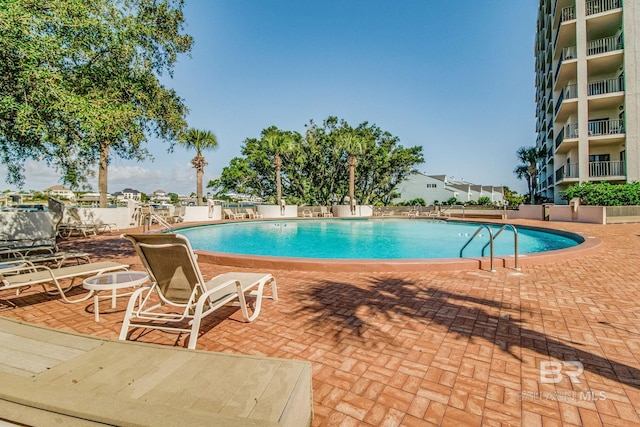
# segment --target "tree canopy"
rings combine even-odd
[[[272,160],[275,156],[274,145],[268,142],[268,135],[281,135],[291,142],[288,149],[277,153],[282,159],[281,167],[283,196],[290,203],[327,205],[334,201],[342,203],[349,194],[349,177],[347,159],[353,147],[343,141],[357,140],[359,145],[355,177],[355,198],[362,204],[389,204],[397,195],[397,186],[411,173],[415,171],[415,166],[424,162],[421,146],[405,148],[399,144],[398,138],[374,125],[365,122],[353,128],[346,121],[330,116],[320,126],[311,120],[307,125],[305,135],[292,131],[285,131],[272,127],[265,129],[259,138],[249,138],[244,141],[241,152],[243,157],[236,157],[224,168],[220,178],[211,182],[207,185],[219,193],[233,191],[274,201],[277,191],[274,176],[275,167]]]
[[[191,51],[192,37],[181,33],[184,20],[181,0],[3,0],[0,4],[0,120],[0,160],[8,166],[7,182],[21,186],[24,182],[22,164],[27,159],[43,160],[63,173],[63,181],[73,187],[87,182],[102,155],[106,165],[110,152],[123,158],[145,159],[149,155],[143,145],[150,135],[173,142],[185,126],[186,106],[174,91],[163,86],[159,79],[164,72],[170,75],[178,55]]]

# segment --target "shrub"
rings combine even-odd
[[[584,183],[574,185],[570,187],[561,194],[561,198],[568,201],[574,198],[579,198],[581,204],[585,205],[600,206],[613,206],[640,205],[640,182],[621,184],[612,184],[607,182],[599,183],[584,182]]]
[[[486,196],[482,196],[477,200],[477,204],[479,205],[486,206],[492,205],[492,202],[490,197]]]

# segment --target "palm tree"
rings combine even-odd
[[[281,155],[291,152],[294,146],[294,140],[290,135],[274,129],[270,129],[264,137],[265,144],[265,148],[269,151],[274,153],[274,159],[273,163],[276,173],[276,204],[280,204],[282,199],[281,182],[281,174],[282,162]]]
[[[190,128],[180,135],[178,142],[182,144],[188,149],[195,149],[197,153],[191,162],[196,171],[197,179],[197,189],[196,193],[197,203],[198,207],[202,205],[202,197],[203,193],[202,180],[204,169],[208,164],[202,154],[202,150],[211,150],[217,148],[217,137],[210,131],[200,130],[198,129]]]
[[[357,164],[357,155],[363,154],[365,147],[365,141],[359,136],[352,133],[344,134],[339,137],[339,145],[348,153],[347,161],[347,165],[349,169],[349,194],[351,210],[351,214],[355,214],[355,168]]]
[[[538,174],[537,165],[538,162],[546,157],[546,150],[542,147],[532,146],[534,147],[520,147],[517,151],[517,156],[520,162],[520,164],[513,170],[518,179],[526,179],[528,187],[530,199],[530,204],[534,204],[534,189]]]

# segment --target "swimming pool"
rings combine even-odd
[[[299,220],[240,222],[187,228],[177,231],[189,238],[194,249],[234,254],[299,258],[342,259],[365,259],[378,260],[459,258],[461,248],[481,224],[477,223],[397,219],[325,219],[321,220]],[[573,247],[583,240],[578,236],[528,228],[518,227],[519,254],[529,254]],[[495,242],[495,255],[512,255],[514,251],[513,232],[505,229]],[[464,251],[464,257],[480,257],[483,248],[489,241],[489,234],[485,228]],[[503,224],[488,225],[496,232]],[[488,256],[488,247],[483,255]]]

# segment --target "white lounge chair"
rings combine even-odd
[[[326,207],[325,206],[321,206],[319,216],[322,217],[333,217],[333,213]]]
[[[253,219],[262,218],[262,214],[256,212],[251,208],[246,208],[245,210],[248,217],[248,218]]]
[[[94,294],[91,292],[83,297],[72,300],[68,299],[65,292],[74,286],[74,282],[76,278],[101,274],[108,272],[120,270],[127,270],[130,265],[113,262],[98,262],[58,268],[51,268],[40,265],[27,265],[14,268],[4,272],[4,275],[0,275],[0,291],[11,289],[17,289],[34,285],[41,285],[44,291],[49,291],[46,286],[48,284],[56,287],[56,291],[66,303],[72,303],[84,301],[91,297]],[[71,279],[71,284],[64,288],[60,282],[66,279]]]
[[[149,288],[142,288],[135,291],[130,298],[119,337],[122,341],[130,338],[128,329],[135,328],[157,329],[190,333],[188,344],[188,348],[195,349],[202,318],[229,303],[237,303],[240,307],[244,320],[250,322],[256,319],[260,312],[265,284],[271,284],[272,299],[277,300],[277,292],[275,278],[269,273],[243,273],[235,272],[223,274],[205,282],[189,242],[184,236],[173,234],[126,234],[122,236],[131,241],[148,273],[152,284]],[[249,312],[245,295],[252,291],[256,297],[253,312]],[[184,326],[185,320],[189,325]]]
[[[235,213],[229,209],[223,209],[224,215],[226,218],[235,220],[236,219],[242,219],[246,216],[245,215],[244,213]]]

